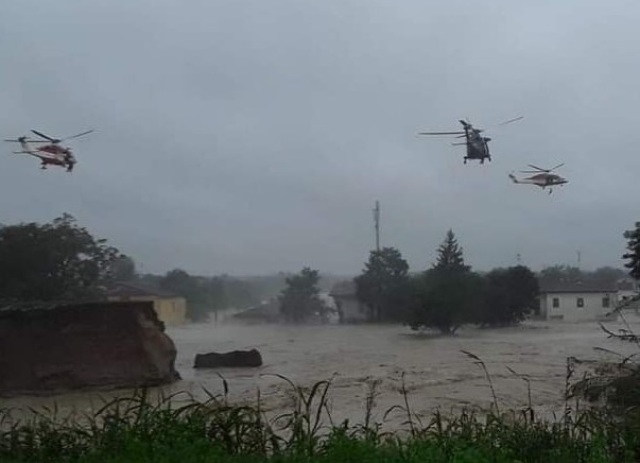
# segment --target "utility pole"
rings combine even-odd
[[[581,252],[579,249],[577,252],[577,267],[580,268],[581,262]]]
[[[375,206],[373,210],[374,216],[375,235],[376,245],[376,251],[380,251],[380,208],[379,201],[376,201]]]
[[[519,253],[518,252],[516,257],[517,265],[521,265],[522,261],[521,254]]]

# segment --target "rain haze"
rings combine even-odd
[[[619,266],[625,243],[621,234],[637,219],[636,173],[640,170],[636,121],[640,97],[637,87],[640,59],[637,49],[640,3],[629,1],[541,1],[537,2],[405,1],[176,1],[44,2],[11,0],[3,2],[0,32],[2,72],[0,125],[3,139],[22,135],[32,128],[60,137],[93,128],[97,132],[72,143],[79,164],[71,175],[56,169],[41,172],[35,159],[9,155],[12,147],[5,144],[0,170],[1,222],[48,221],[68,211],[84,226],[134,258],[145,272],[163,273],[176,266],[197,274],[255,274],[297,270],[307,265],[327,273],[358,274],[374,242],[371,210],[376,200],[381,202],[381,244],[398,248],[414,270],[422,270],[435,260],[435,250],[450,227],[457,235],[468,263],[478,270],[514,264],[518,253],[533,270],[552,264],[575,264],[578,250],[584,267]],[[462,117],[487,130],[494,161],[463,165],[464,147],[451,146],[450,140],[416,136],[423,130],[459,130]],[[532,164],[548,167],[561,163],[569,184],[548,195],[536,186],[512,184],[506,175]],[[521,115],[524,120],[498,128],[497,123]]]

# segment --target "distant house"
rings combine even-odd
[[[168,326],[180,325],[185,323],[187,310],[186,301],[183,297],[164,291],[132,283],[119,282],[114,284],[107,289],[107,301],[148,301],[153,302],[153,307],[160,321],[164,322]]]
[[[341,323],[355,323],[367,320],[367,314],[366,307],[357,298],[356,284],[354,280],[346,280],[341,282],[335,283],[328,295],[334,300],[339,316]]]
[[[608,315],[615,308],[618,301],[618,290],[616,282],[577,282],[561,281],[563,282],[546,283],[542,282],[540,290],[540,314],[542,318],[549,320],[582,321],[611,319]]]

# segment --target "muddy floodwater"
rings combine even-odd
[[[368,391],[375,385],[376,417],[380,419],[386,409],[402,402],[401,388],[403,373],[410,404],[414,412],[426,415],[436,409],[446,412],[463,407],[488,407],[493,399],[484,371],[461,351],[466,350],[480,357],[487,364],[501,407],[518,408],[527,406],[527,382],[509,372],[508,367],[530,380],[534,408],[547,413],[562,410],[567,358],[615,360],[615,356],[595,349],[601,347],[625,354],[633,352],[639,346],[608,339],[597,323],[528,322],[518,327],[502,329],[463,329],[454,338],[417,334],[402,326],[337,325],[315,326],[246,325],[221,321],[216,324],[195,324],[167,329],[178,349],[177,368],[183,379],[173,385],[155,390],[165,392],[187,391],[200,398],[206,397],[204,389],[216,395],[224,390],[220,375],[228,381],[230,400],[254,401],[259,389],[264,409],[274,414],[285,409],[290,402],[290,385],[273,374],[283,375],[298,385],[308,387],[321,380],[331,379],[331,410],[335,420],[362,421]],[[98,399],[128,393],[122,390],[65,394],[49,397],[22,397],[0,400],[0,406],[20,407],[50,405],[55,401],[60,409],[90,410],[102,402]],[[257,347],[265,361],[263,367],[244,369],[193,370],[193,360],[196,353],[219,352]],[[634,330],[640,333],[640,318],[626,317]],[[623,326],[621,321],[607,324],[612,330]]]

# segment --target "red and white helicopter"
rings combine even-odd
[[[66,167],[67,172],[71,172],[77,162],[70,148],[61,146],[60,143],[67,140],[75,139],[93,132],[95,130],[90,130],[71,136],[59,139],[48,136],[41,132],[34,130],[30,130],[43,140],[30,139],[26,136],[22,136],[16,139],[5,139],[6,142],[11,142],[20,143],[22,151],[14,151],[13,154],[27,154],[41,159],[41,168],[46,169],[48,165]],[[33,148],[32,144],[40,144]]]
[[[543,189],[549,187],[549,194],[552,193],[553,186],[560,186],[568,183],[568,180],[556,174],[550,173],[553,171],[564,165],[564,162],[550,169],[543,169],[531,164],[527,165],[536,170],[526,171],[520,171],[523,173],[531,173],[536,174],[529,177],[518,179],[512,174],[509,174],[509,178],[515,183],[526,184],[532,184],[540,187]]]

